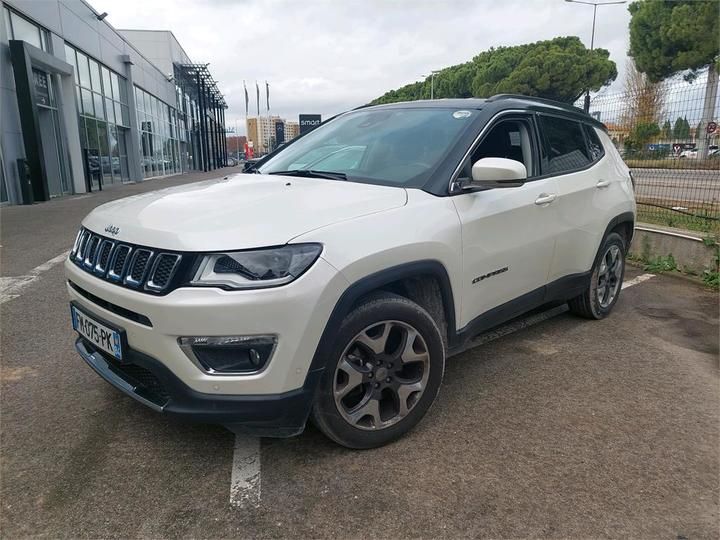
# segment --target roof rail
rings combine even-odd
[[[575,112],[585,113],[582,109],[571,104],[545,98],[515,94],[497,94],[487,99],[488,102],[498,101],[508,99],[518,99],[528,101],[535,101],[561,108]]]

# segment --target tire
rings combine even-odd
[[[442,335],[436,323],[426,310],[406,298],[390,293],[379,293],[368,297],[346,316],[339,328],[331,354],[320,382],[312,414],[312,421],[328,438],[345,447],[355,449],[367,449],[382,446],[400,437],[414,427],[428,411],[437,396],[442,380],[445,362],[445,352]]]
[[[620,295],[624,275],[626,248],[624,239],[620,234],[612,232],[604,239],[593,267],[591,277],[587,288],[583,293],[572,299],[568,303],[571,312],[585,318],[597,320],[605,318],[612,310]]]

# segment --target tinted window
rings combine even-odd
[[[599,160],[604,154],[604,149],[595,129],[589,125],[583,124],[583,128],[587,137],[587,140],[591,158],[593,162]]]
[[[544,137],[546,154],[543,159],[543,174],[554,174],[566,172],[586,167],[591,162],[580,122],[555,117],[541,115],[540,120],[541,127]]]

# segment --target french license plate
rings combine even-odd
[[[97,347],[118,359],[122,359],[122,336],[120,332],[101,323],[91,316],[71,305],[71,312],[73,329]]]

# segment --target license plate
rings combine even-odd
[[[89,315],[71,305],[72,328],[101,350],[106,352],[118,359],[122,359],[122,336],[120,331],[111,328]]]

